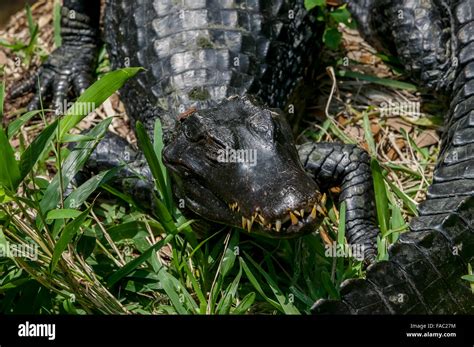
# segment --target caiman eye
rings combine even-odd
[[[184,134],[187,138],[193,142],[196,142],[203,138],[204,138],[205,134],[201,124],[190,119],[184,121],[182,125]]]
[[[260,112],[258,112],[252,116],[248,119],[248,123],[252,130],[257,133],[262,134],[268,137],[272,137],[273,127],[273,123],[271,122],[271,118],[264,114]]]

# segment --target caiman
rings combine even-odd
[[[412,220],[410,227],[388,251],[389,261],[375,262],[378,227],[376,223],[373,185],[368,153],[356,146],[336,143],[308,143],[296,146],[288,120],[283,109],[308,67],[316,61],[321,48],[321,29],[313,15],[305,10],[304,1],[262,0],[111,0],[105,3],[104,36],[113,69],[139,65],[146,69],[127,82],[119,94],[133,123],[139,119],[151,134],[156,120],[160,118],[164,134],[163,161],[173,175],[175,196],[185,202],[185,208],[207,220],[238,227],[271,237],[291,237],[316,231],[324,215],[324,189],[340,186],[339,202],[346,204],[346,236],[349,243],[362,246],[367,270],[365,279],[348,280],[341,286],[341,300],[319,300],[313,307],[314,313],[411,313],[474,313],[474,298],[467,281],[462,280],[474,255],[473,215],[474,210],[474,3],[470,0],[350,0],[348,5],[364,37],[378,49],[398,57],[405,68],[420,85],[450,100],[450,107],[445,119],[441,150],[427,198],[419,207],[419,216]],[[12,98],[36,89],[28,108],[38,109],[41,96],[52,97],[52,103],[62,103],[71,89],[78,96],[92,83],[100,38],[100,1],[64,0],[61,25],[62,44],[29,80],[11,91]],[[121,175],[128,178],[126,189],[140,199],[149,200],[153,184],[150,172],[141,154],[116,135],[108,134],[98,145],[87,166],[89,170],[102,170],[128,162]],[[149,179],[136,179],[136,172]]]

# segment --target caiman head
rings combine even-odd
[[[180,119],[176,135],[163,151],[164,164],[171,170],[176,181],[177,196],[183,199],[186,207],[206,219],[243,228],[249,231],[272,237],[290,237],[314,231],[322,219],[321,195],[318,186],[305,171],[300,162],[290,128],[283,114],[279,111],[266,108],[253,98],[247,97],[235,97],[225,101],[214,108],[185,113]]]

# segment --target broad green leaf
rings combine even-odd
[[[121,240],[128,239],[132,239],[137,237],[145,239],[149,234],[147,227],[145,223],[140,221],[130,221],[132,222],[127,222],[116,225],[108,228],[107,231],[114,242],[117,242]],[[152,226],[152,230],[154,229]]]
[[[38,160],[42,155],[49,147],[54,137],[56,128],[58,124],[58,120],[55,120],[52,124],[48,125],[33,141],[26,150],[22,153],[19,166],[21,175],[20,179],[23,180],[30,172]]]
[[[82,212],[74,209],[70,209],[64,208],[66,209],[55,209],[48,212],[46,219],[63,219],[74,218],[78,217],[81,213]]]
[[[82,225],[87,218],[90,212],[92,205],[64,227],[64,228],[60,235],[59,239],[56,244],[54,248],[53,256],[51,260],[50,266],[50,270],[52,273],[55,269],[63,252],[65,251],[68,245],[79,230]]]
[[[65,199],[64,204],[65,208],[71,208],[75,209],[79,208],[96,189],[106,182],[107,182],[116,175],[116,174],[122,167],[117,167],[112,169],[101,172],[94,176],[89,179],[76,189]]]
[[[134,76],[143,68],[131,67],[110,72],[105,75],[86,90],[67,111],[60,123],[60,139],[61,139],[88,114],[87,109],[84,105],[91,102],[97,108],[110,96],[124,85],[127,80]]]
[[[11,146],[5,133],[4,129],[0,128],[0,153],[2,153],[2,159],[0,162],[0,186],[15,192],[21,180],[20,171],[18,163],[15,158],[14,152]]]
[[[323,41],[327,47],[333,50],[337,50],[339,47],[341,42],[342,36],[343,35],[339,32],[337,28],[326,28],[323,35]]]
[[[63,187],[67,187],[67,186],[75,175],[80,171],[98,142],[101,140],[112,120],[112,118],[107,118],[95,126],[87,135],[94,137],[95,141],[82,142],[77,144],[75,148],[71,152],[62,165],[62,183]],[[51,183],[45,192],[42,200],[40,203],[41,210],[45,213],[56,207],[62,197],[60,195],[60,178],[57,173],[51,182]]]
[[[89,141],[94,140],[94,138],[90,136],[79,134],[68,134],[64,135],[61,142],[64,143],[78,142]]]
[[[250,292],[245,296],[233,311],[232,313],[235,314],[242,315],[240,314],[245,314],[252,305],[254,303],[256,296],[255,292]]]
[[[342,6],[329,13],[332,18],[338,23],[343,23],[347,25],[351,16],[345,5],[343,6]]]
[[[465,275],[461,277],[463,279],[467,281],[474,282],[474,275]]]
[[[326,6],[326,0],[305,0],[304,3],[306,10],[308,10],[308,11],[318,6],[318,7],[322,7]]]

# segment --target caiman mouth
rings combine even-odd
[[[268,237],[281,238],[289,238],[298,236],[309,233],[314,232],[327,214],[325,206],[326,196],[317,192],[314,197],[294,209],[288,209],[276,217],[271,218],[266,218],[259,207],[255,208],[253,213],[248,214],[242,213],[238,202],[227,204],[232,213],[237,214],[241,220],[241,226],[246,232],[260,234]]]

